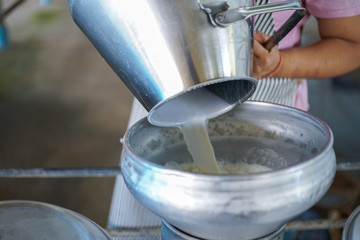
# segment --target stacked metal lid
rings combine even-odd
[[[73,211],[49,204],[39,202],[27,201],[4,201],[0,203],[0,239],[3,240],[28,239],[28,240],[43,239],[62,240],[66,239],[89,240],[110,240],[111,238],[102,228],[92,221],[81,215]]]
[[[343,230],[342,236],[342,240],[356,240],[360,239],[360,206],[356,208],[349,217],[347,221]]]

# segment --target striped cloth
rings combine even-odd
[[[112,237],[112,240],[161,240],[161,234],[159,233],[158,235],[154,235],[146,236],[147,235],[139,236],[133,236],[123,237],[125,236],[117,237]]]
[[[274,32],[275,31],[274,28],[273,18],[271,13],[267,13],[267,14],[256,15],[255,18],[255,20],[254,29],[262,32],[268,35],[272,35]],[[255,3],[255,5],[260,5],[269,3],[268,2],[268,0],[256,0]]]
[[[109,216],[108,223],[108,229],[134,228],[157,227],[161,226],[161,221],[159,217],[155,215],[143,207],[131,194],[127,188],[122,177],[121,176],[116,178]],[[296,79],[282,78],[266,78],[258,81],[257,89],[253,95],[249,100],[264,101],[293,106],[297,85]],[[255,19],[255,29],[263,32],[271,36],[275,30],[271,13],[257,16]],[[134,100],[128,127],[141,118],[146,116],[147,112],[137,100]],[[268,2],[268,0],[257,0],[255,4],[264,4]]]
[[[262,101],[276,103],[291,106],[293,106],[298,85],[296,79],[288,78],[265,78],[259,80],[258,83],[257,88],[253,95],[248,99],[255,101]],[[273,18],[271,13],[255,16],[255,20],[254,29],[262,32],[266,34],[272,36],[275,30],[274,27]],[[268,3],[268,0],[257,0],[255,4],[257,5],[264,4]]]
[[[117,176],[115,182],[114,190],[111,203],[107,227],[110,229],[131,228],[148,227],[159,227],[161,224],[161,219],[141,205],[131,194],[127,188],[124,181],[122,176]],[[147,112],[139,102],[135,99],[132,107],[128,127],[132,125],[138,120],[146,116]]]

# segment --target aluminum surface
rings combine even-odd
[[[164,161],[176,160],[187,154],[180,151],[172,151],[173,147],[183,144],[182,134],[175,128],[162,128],[151,126],[146,119],[141,120],[128,130],[124,139],[124,158],[121,163],[122,173],[127,185],[134,196],[145,206],[179,229],[192,235],[208,239],[251,239],[264,236],[274,231],[299,214],[313,206],[325,193],[332,183],[336,169],[336,163],[333,148],[333,136],[330,129],[323,121],[308,113],[293,108],[272,104],[252,102],[247,102],[237,107],[229,113],[209,122],[209,133],[213,141],[224,136],[250,136],[254,139],[264,138],[270,141],[274,139],[280,139],[300,149],[304,152],[288,151],[285,158],[289,166],[269,172],[247,175],[207,175],[184,172],[163,167]],[[234,151],[228,156],[236,158],[236,149],[248,143],[241,141],[228,151]],[[221,152],[226,154],[228,145],[226,141]],[[157,158],[157,153],[163,153],[162,162]],[[215,154],[218,155],[221,148],[215,148]],[[307,157],[300,157],[303,153]]]
[[[214,27],[202,5],[211,6],[222,2],[211,0],[136,0],[130,1],[108,0],[68,0],[70,12],[74,20],[107,62],[144,107],[150,112],[148,116],[149,122],[158,117],[155,112],[161,105],[170,103],[172,99],[179,95],[205,87],[230,103],[232,107],[244,101],[252,95],[256,87],[256,80],[249,77],[252,62],[253,32],[253,21],[252,17],[233,23],[226,27]],[[253,6],[254,0],[227,0],[227,5],[232,9]],[[263,9],[271,8],[264,5],[261,12],[268,12]],[[293,9],[294,5],[288,4],[288,9]],[[223,112],[217,109],[212,112]],[[280,10],[275,7],[273,11]]]
[[[166,240],[205,240],[203,239],[197,238],[189,235],[183,232],[171,225],[164,221],[162,221],[161,226],[161,239]],[[257,240],[283,240],[284,236],[284,232],[285,226],[283,226],[269,235],[258,238],[255,239]]]
[[[176,96],[206,85],[216,85],[209,88],[234,105],[247,99],[253,92],[256,86],[256,79],[249,80],[251,59],[252,21],[241,21],[227,28],[216,28],[210,24],[207,15],[200,7],[197,0],[138,0],[130,1],[108,0],[69,0],[68,4],[73,19],[116,73],[146,109],[155,111],[157,105],[165,103]],[[231,0],[232,4],[243,6],[248,4],[252,4],[252,0]]]
[[[6,240],[19,239],[35,240],[42,239],[46,239],[61,240],[66,239],[89,240],[110,240],[111,238],[103,229],[92,221],[77,213],[57,206],[41,202],[17,200],[11,201],[0,201],[0,239]]]
[[[360,235],[360,206],[353,211],[346,222],[345,226],[343,230],[342,236],[342,240],[355,240],[359,239]]]
[[[295,10],[306,10],[301,7],[301,1],[297,0],[291,0],[289,1],[280,2],[274,3],[264,4],[253,6],[247,6],[228,10],[228,5],[226,1],[220,1],[214,6],[212,3],[208,6],[202,4],[202,7],[209,15],[211,23],[215,26],[219,25],[220,26],[225,27],[235,22],[240,21],[255,15],[270,13],[279,11],[290,10],[290,9]]]

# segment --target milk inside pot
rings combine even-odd
[[[171,161],[165,163],[165,167],[194,172],[212,174],[233,174],[263,172],[271,170],[272,168],[263,164],[259,159],[266,157],[271,162],[275,162],[271,159],[279,159],[280,162],[282,157],[269,148],[264,149],[257,147],[256,149],[252,148],[244,150],[245,154],[250,155],[258,155],[251,162],[246,159],[241,158],[236,161],[229,162],[225,159],[217,159],[215,155],[214,150],[207,131],[208,120],[230,110],[232,105],[205,88],[204,88],[179,96],[172,100],[171,104],[167,104],[158,109],[158,119],[162,120],[154,123],[163,126],[176,126],[180,128],[184,137],[188,152],[190,153],[192,161],[190,162],[186,161],[182,163]],[[284,164],[287,161],[283,160]]]
[[[302,148],[297,149],[293,144],[289,144],[282,139],[264,139],[261,141],[257,136],[256,141],[250,137],[222,137],[214,139],[211,143],[207,129],[209,119],[228,111],[232,108],[226,101],[204,88],[181,96],[174,100],[172,105],[168,105],[159,112],[162,116],[161,121],[156,123],[160,125],[179,127],[186,145],[174,145],[169,152],[176,153],[172,155],[172,159],[169,160],[165,150],[158,154],[154,152],[152,161],[161,162],[165,167],[192,172],[210,174],[245,174],[263,172],[287,167],[288,163],[285,159],[292,158],[294,163],[302,161],[299,159],[293,159],[290,153],[298,152],[296,156],[305,158],[310,156],[304,156]]]

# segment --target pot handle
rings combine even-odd
[[[281,2],[257,5],[253,6],[249,6],[233,9],[229,9],[229,6],[226,1],[222,1],[214,3],[210,5],[209,4],[205,5],[201,5],[201,8],[206,11],[209,16],[212,20],[211,22],[217,26],[222,27],[226,27],[231,24],[248,18],[252,16],[257,15],[275,12],[287,10],[305,10],[301,5],[301,0],[291,0],[287,1]]]
[[[269,50],[273,47],[293,29],[300,20],[305,16],[306,12],[305,8],[301,8],[301,0],[291,0],[283,2],[265,4],[228,10],[229,8],[226,1],[221,1],[210,4],[201,4],[199,0],[198,1],[199,5],[202,10],[206,12],[212,25],[216,27],[226,27],[232,23],[249,18],[250,17],[256,15],[274,12],[288,10],[296,10],[286,22],[281,26],[279,30],[275,32],[273,36],[264,44],[264,47]]]
[[[268,39],[263,45],[269,51],[283,39],[299,22],[305,15],[307,10],[303,9],[299,9],[301,10],[296,10],[284,24],[273,34],[273,36]]]

